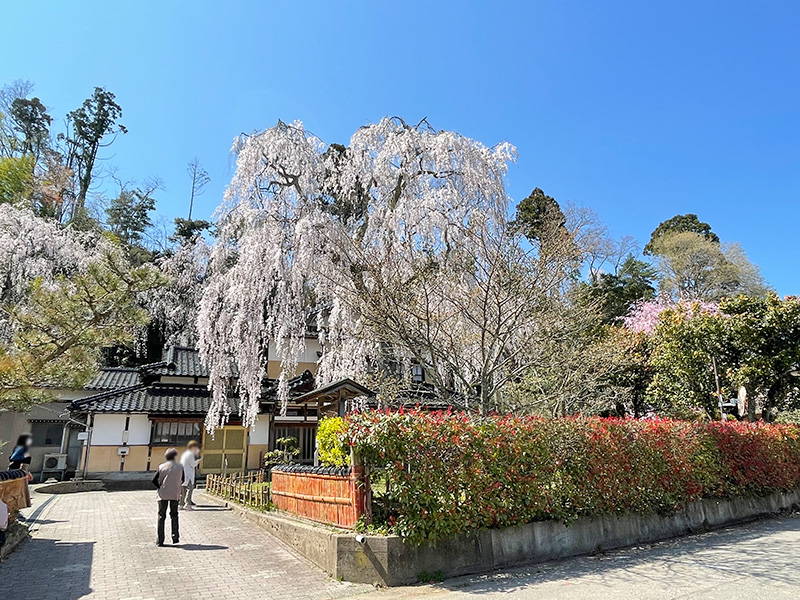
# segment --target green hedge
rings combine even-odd
[[[489,527],[506,527],[549,518],[567,522],[586,515],[633,512],[667,514],[701,497],[729,497],[767,494],[800,486],[800,430],[797,426],[736,423],[702,423],[681,421],[580,418],[548,420],[535,418],[497,417],[482,418],[459,413],[403,411],[354,413],[347,418],[347,430],[341,434],[372,466],[385,468],[387,504],[391,507],[386,524],[395,532],[417,543]]]

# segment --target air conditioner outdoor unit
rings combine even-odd
[[[65,470],[67,466],[66,462],[67,458],[67,454],[44,454],[43,471],[61,471]]]

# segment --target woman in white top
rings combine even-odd
[[[192,495],[195,484],[195,471],[201,460],[199,453],[199,443],[193,440],[188,443],[187,448],[180,458],[180,462],[184,470],[184,478],[181,490],[181,495],[179,505],[180,508],[191,509],[195,504],[192,500]]]

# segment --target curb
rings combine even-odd
[[[35,509],[27,519],[24,524],[18,520],[13,521],[6,533],[6,541],[0,549],[0,561],[4,561],[17,547],[30,538],[32,532],[38,531],[39,527],[38,519],[42,516],[51,504],[56,500],[57,496],[52,495]]]

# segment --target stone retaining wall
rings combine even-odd
[[[634,514],[583,518],[568,526],[552,521],[536,522],[513,528],[481,530],[472,534],[419,546],[409,545],[397,536],[360,536],[347,532],[274,513],[261,513],[230,504],[240,515],[258,524],[334,577],[347,581],[394,586],[415,583],[420,574],[440,572],[446,577],[484,572],[526,563],[540,562],[656,541],[774,514],[800,504],[800,490],[766,497],[728,500],[707,499],[690,505],[672,516]],[[213,502],[224,503],[208,495]]]
[[[38,493],[58,494],[63,494],[93,491],[100,491],[105,489],[103,481],[98,480],[72,480],[53,483],[49,483],[42,484],[35,489]]]
[[[27,527],[18,521],[10,522],[6,535],[5,543],[0,548],[0,560],[4,559],[21,543],[29,537],[29,531]]]

